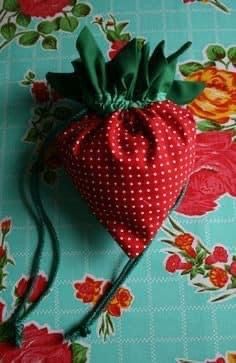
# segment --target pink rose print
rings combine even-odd
[[[49,101],[50,96],[49,93],[48,87],[46,83],[47,82],[39,81],[35,81],[37,82],[33,82],[32,86],[31,91],[34,97],[37,102],[41,103]]]
[[[208,212],[215,210],[218,204],[217,203],[218,198],[228,193],[228,194],[236,198],[236,143],[233,141],[231,132],[221,132],[213,131],[202,133],[197,135],[197,149],[195,171],[190,178],[189,186],[181,204],[178,209],[178,212],[190,216],[201,216]]]

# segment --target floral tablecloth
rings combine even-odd
[[[207,87],[198,98],[189,106],[194,115],[198,132],[197,145],[196,171],[192,176],[185,196],[180,206],[165,222],[142,262],[118,291],[93,328],[90,337],[70,342],[63,339],[63,331],[77,321],[95,304],[123,263],[124,254],[90,213],[85,203],[80,198],[59,166],[52,149],[47,151],[47,162],[41,171],[44,203],[59,234],[62,259],[57,279],[50,293],[44,299],[38,308],[24,323],[23,342],[20,349],[0,342],[0,361],[4,363],[15,362],[56,362],[97,363],[101,362],[126,363],[197,363],[236,363],[236,236],[235,232],[236,212],[236,72],[236,28],[235,24],[236,4],[234,0],[125,0],[43,0],[1,0],[0,8],[0,171],[0,320],[4,321],[24,294],[29,282],[29,270],[37,239],[35,225],[22,203],[18,185],[23,183],[27,161],[38,148],[47,135],[60,120],[67,119],[76,113],[76,105],[67,103],[46,84],[45,75],[47,71],[71,71],[70,61],[77,58],[75,41],[84,24],[88,24],[108,58],[112,58],[135,36],[142,40],[149,39],[153,47],[161,38],[165,40],[169,53],[188,40],[193,42],[191,49],[182,57],[178,66],[178,75],[181,79],[205,81]],[[44,249],[39,275],[28,299],[27,306],[36,301],[46,286],[52,253],[49,242]]]

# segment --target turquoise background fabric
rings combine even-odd
[[[13,39],[0,51],[0,171],[0,219],[4,221],[10,217],[12,225],[5,242],[8,249],[8,255],[16,264],[9,263],[0,268],[8,274],[4,277],[5,289],[0,289],[0,300],[9,313],[15,304],[15,287],[22,277],[28,274],[32,255],[36,244],[36,233],[34,224],[22,203],[18,189],[19,173],[23,182],[24,167],[39,140],[36,136],[25,141],[32,124],[34,108],[32,84],[22,86],[21,82],[29,71],[34,72],[36,81],[45,82],[45,74],[49,71],[59,72],[72,70],[71,61],[78,57],[74,43],[83,24],[88,24],[105,54],[111,45],[97,25],[92,23],[96,15],[108,19],[110,13],[119,21],[128,21],[127,30],[130,37],[148,38],[152,47],[161,39],[165,39],[169,54],[189,39],[194,44],[181,58],[180,64],[191,61],[203,63],[207,61],[206,50],[209,45],[217,44],[226,49],[235,45],[236,28],[235,24],[236,6],[234,1],[225,0],[224,4],[230,8],[230,12],[226,13],[211,5],[200,1],[185,4],[180,0],[145,1],[137,0],[116,1],[112,0],[90,0],[91,10],[89,15],[79,19],[80,25],[70,32],[58,30],[53,33],[59,43],[56,50],[43,48],[40,39],[31,46],[24,46]],[[122,316],[111,316],[115,332],[105,340],[99,335],[100,322],[94,325],[90,337],[78,340],[80,344],[88,348],[87,358],[83,362],[99,363],[106,361],[122,363],[216,362],[220,357],[230,363],[235,362],[236,343],[235,298],[233,285],[230,296],[217,302],[209,301],[226,292],[226,285],[219,289],[200,293],[188,275],[167,272],[166,265],[168,245],[160,241],[168,235],[161,230],[140,264],[128,279],[125,287],[133,298],[128,307],[122,310]],[[124,253],[98,223],[62,171],[54,172],[48,175],[49,184],[43,183],[43,200],[59,234],[62,258],[58,276],[51,291],[26,323],[33,322],[39,327],[47,326],[49,330],[61,332],[79,319],[92,306],[76,296],[75,282],[85,282],[86,275],[98,281],[109,280],[119,271],[125,260]],[[198,237],[209,250],[222,245],[227,252],[229,266],[235,251],[236,194],[232,191],[236,182],[234,154],[229,154],[231,159],[228,189],[214,197],[217,204],[211,211],[207,210],[201,215],[188,216],[184,213],[172,213],[173,219],[182,226],[185,232]],[[225,80],[228,87],[224,92],[229,93],[236,92],[235,69],[231,63],[226,74],[220,74],[217,80]],[[211,125],[219,125],[219,132],[224,132],[230,124],[234,133],[234,119],[236,112],[232,105],[228,120],[211,119]],[[51,254],[48,242],[44,251],[40,272],[47,275]],[[219,185],[212,179],[208,179],[208,188],[212,190],[206,198],[210,199]],[[29,28],[35,28],[44,19],[33,16]],[[215,114],[223,112],[220,105],[213,110]],[[217,70],[224,69],[223,63],[216,63]],[[224,156],[234,148],[235,144],[224,151]],[[197,121],[201,122],[207,118],[196,115]],[[231,98],[226,107],[230,108]],[[178,77],[183,78],[180,71]]]

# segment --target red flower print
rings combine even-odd
[[[6,363],[10,363],[15,362],[19,363],[32,362],[42,362],[53,363],[57,362],[66,363],[72,363],[72,356],[70,346],[69,344],[63,341],[64,339],[61,333],[49,331],[48,328],[44,327],[43,328],[39,327],[34,324],[30,324],[24,328],[23,335],[23,341],[22,346],[18,348],[8,343],[0,343],[0,361]]]
[[[133,298],[133,297],[128,289],[124,288],[119,288],[117,292],[116,293],[116,298],[118,302],[122,308],[127,308],[131,305]]]
[[[20,10],[23,14],[32,16],[37,17],[43,17],[53,16],[62,11],[66,6],[70,5],[70,0],[19,0]]]
[[[29,279],[28,279],[24,277],[22,277],[18,282],[16,286],[15,287],[15,296],[19,298],[23,297],[26,291],[28,285]]]
[[[109,314],[115,317],[120,317],[121,315],[121,308],[119,304],[115,302],[111,301],[107,307],[106,310]]]
[[[192,3],[193,2],[197,0],[183,0],[184,3]]]
[[[220,246],[216,246],[213,251],[210,255],[206,257],[205,262],[206,264],[211,265],[217,262],[227,262],[228,258],[228,253],[226,249],[224,247]]]
[[[31,91],[32,91],[33,96],[34,96],[36,101],[40,103],[47,102],[49,99],[49,92],[48,87],[46,83],[41,81],[37,81],[33,83]]]
[[[76,290],[76,297],[81,300],[85,303],[96,303],[97,301],[100,297],[102,293],[102,286],[104,282],[105,281],[95,280],[87,275],[85,279],[86,280],[77,282],[73,285]]]
[[[224,247],[220,246],[216,246],[213,251],[213,255],[216,261],[219,262],[227,262],[228,258],[228,253],[226,249]]]
[[[133,300],[133,297],[128,289],[122,287],[118,289],[115,295],[109,303],[107,307],[106,306],[106,310],[110,315],[118,317],[121,315],[122,311],[122,309],[127,309],[131,304]]]
[[[183,248],[183,249],[188,255],[189,256],[193,258],[195,258],[197,254],[193,247],[190,246],[188,247]]]
[[[129,41],[117,40],[111,43],[111,47],[109,51],[109,58],[112,59],[116,57],[117,55],[121,50],[128,42]]]
[[[47,282],[48,280],[46,276],[39,274],[41,275],[38,275],[33,286],[32,292],[30,293],[29,298],[28,297],[29,302],[34,302],[38,300],[38,299],[44,291],[47,285]]]
[[[2,246],[0,246],[0,260],[6,256],[6,249]]]
[[[209,271],[209,276],[210,280],[214,286],[221,288],[225,286],[228,281],[228,275],[226,271],[221,268],[217,267],[214,268]]]
[[[186,270],[186,271],[191,269],[193,266],[191,263],[185,262],[181,262],[179,266],[179,269],[182,270]]]
[[[11,227],[11,221],[10,219],[6,219],[2,221],[1,220],[0,226],[1,224],[1,231],[3,235],[5,235],[10,231]]]
[[[166,270],[169,272],[173,273],[180,268],[181,261],[180,257],[176,254],[173,254],[167,258],[166,263]]]
[[[194,258],[196,257],[196,251],[193,249],[192,244],[194,240],[194,238],[191,234],[187,233],[186,233],[178,235],[175,239],[175,245],[186,252],[188,255]]]
[[[210,255],[206,257],[205,262],[207,265],[211,265],[217,262],[215,257],[212,255]]]
[[[35,282],[34,282],[32,290],[28,298],[29,303],[30,302],[34,302],[37,301],[45,289],[47,285],[47,282],[48,280],[46,276],[39,274],[36,278]],[[25,293],[28,286],[29,280],[28,278],[24,277],[22,277],[17,284],[15,288],[15,293],[16,297],[20,298],[24,296]]]
[[[236,277],[236,261],[233,261],[230,266],[230,271],[229,269],[230,274]]]
[[[188,188],[182,202],[178,208],[178,212],[191,216],[191,215],[195,215],[199,216],[214,210],[217,206],[217,199],[226,193],[236,198],[236,143],[232,141],[232,132],[223,132],[213,131],[211,132],[205,132],[197,135],[196,155],[195,168],[196,171],[191,175]]]

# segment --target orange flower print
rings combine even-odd
[[[116,297],[119,303],[122,308],[127,308],[131,305],[133,298],[129,290],[125,288],[119,288],[116,294]]]
[[[191,246],[194,240],[194,238],[191,234],[187,233],[186,233],[178,235],[175,239],[175,242],[176,246],[182,249],[186,247],[187,247]]]
[[[77,282],[73,285],[76,290],[76,297],[80,299],[85,303],[96,303],[99,298],[100,298],[102,291],[102,286],[104,282],[105,281],[95,280],[87,275],[84,281]]]
[[[108,303],[104,309],[98,321],[98,333],[105,341],[107,337],[113,335],[115,331],[114,324],[111,317],[120,317],[125,310],[130,307],[132,303],[134,298],[130,291],[127,288],[119,287],[115,294]],[[112,285],[111,281],[105,280],[97,280],[90,276],[85,276],[84,280],[75,282],[74,287],[76,291],[75,296],[79,299],[84,303],[89,303],[96,304],[101,297],[106,295]]]
[[[221,124],[226,123],[230,118],[230,117],[236,113],[236,73],[214,67],[210,67],[203,69],[201,69],[191,74],[187,78],[187,80],[194,81],[200,81],[205,82],[206,86],[202,93],[188,106],[195,115],[201,118],[205,119],[212,120]]]
[[[227,283],[229,278],[227,272],[221,268],[217,267],[212,268],[209,273],[209,278],[213,285],[220,288],[224,287]]]
[[[227,356],[227,363],[236,363],[236,353],[228,353]]]
[[[187,233],[186,233],[178,235],[175,239],[175,245],[186,252],[189,256],[195,258],[196,256],[196,252],[192,246],[193,240],[194,242],[194,238],[191,234]]]
[[[189,256],[193,258],[195,258],[197,254],[193,247],[190,246],[188,247],[183,248],[183,249],[188,255]]]
[[[133,297],[128,289],[124,288],[119,288],[114,296],[108,305],[106,309],[107,311],[110,315],[118,317],[121,316],[122,309],[126,309],[131,305],[133,298]]]
[[[118,304],[116,299],[112,299],[112,300],[107,307],[106,310],[110,315],[116,317],[120,317],[121,315],[121,309],[119,304]]]

